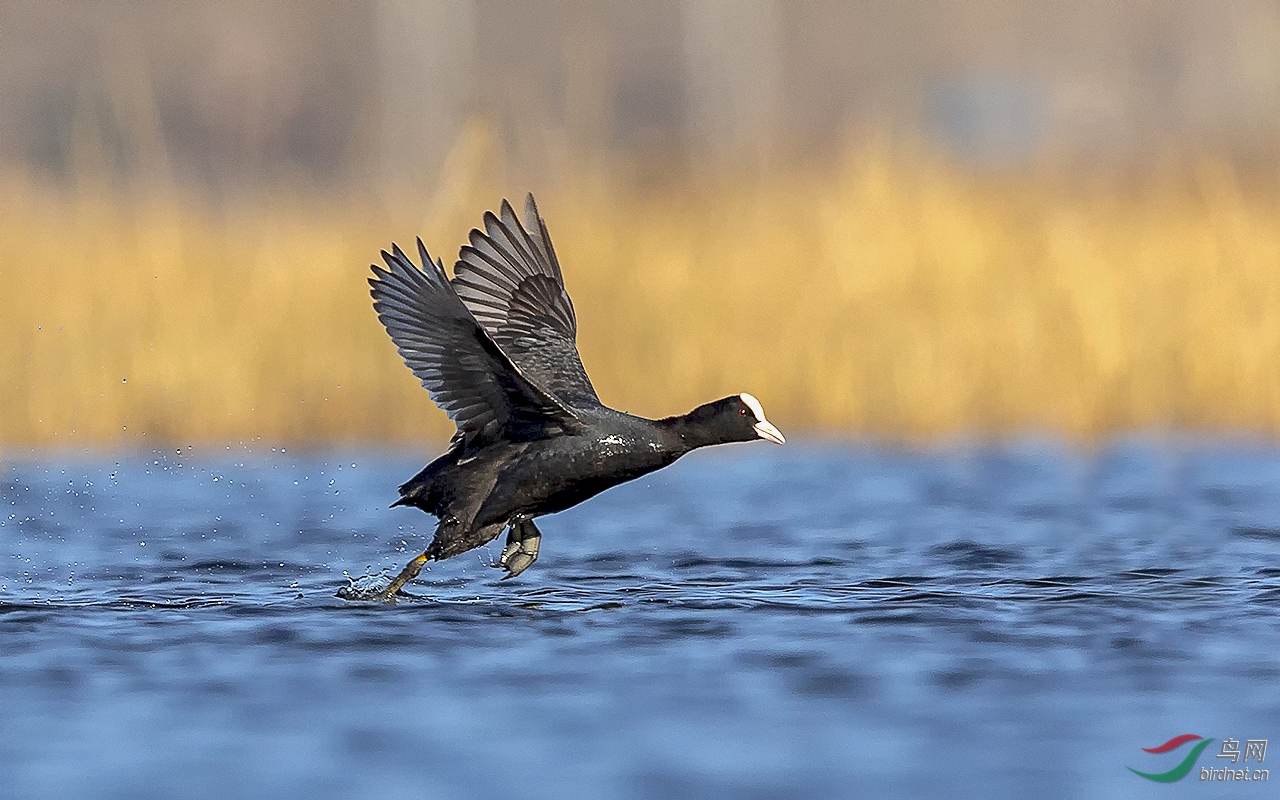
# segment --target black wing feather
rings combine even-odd
[[[501,439],[529,439],[582,429],[580,422],[571,410],[522,372],[486,332],[455,293],[440,262],[431,259],[420,239],[417,244],[424,269],[419,269],[396,245],[381,254],[389,269],[372,266],[375,276],[369,280],[376,311],[406,364],[438,404],[458,424],[457,438],[468,445],[481,445]]]
[[[525,209],[526,223],[522,226],[510,204],[504,200],[498,216],[488,211],[484,218],[485,231],[471,230],[469,245],[462,247],[452,283],[459,297],[476,319],[527,376],[573,407],[597,407],[600,401],[583,367],[576,345],[576,318],[546,226],[529,194]]]

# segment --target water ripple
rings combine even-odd
[[[922,451],[797,447],[708,453],[545,520],[542,558],[517,581],[499,582],[492,548],[430,566],[394,606],[335,597],[344,585],[376,590],[427,542],[432,521],[412,510],[386,508],[395,486],[421,464],[388,454],[314,454],[288,459],[9,463],[0,473],[0,704],[10,736],[0,738],[0,785],[16,796],[420,796],[424,782],[444,796],[656,796],[653,786],[693,788],[686,795],[949,795],[957,785],[982,785],[988,795],[1016,797],[1069,785],[1090,796],[1129,797],[1139,748],[1191,729],[1206,735],[1265,738],[1280,709],[1261,689],[1280,676],[1279,453],[1257,448],[1114,443],[1089,456],[1036,446]],[[93,512],[67,490],[67,481],[93,485]]]

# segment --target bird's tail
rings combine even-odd
[[[399,497],[390,507],[413,506],[440,517],[442,493],[437,485],[437,479],[446,468],[455,464],[458,456],[457,447],[451,449],[424,467],[419,473],[399,487]]]

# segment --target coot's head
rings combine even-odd
[[[697,425],[708,439],[723,443],[747,441],[762,439],[781,445],[786,443],[783,434],[767,420],[760,402],[750,394],[735,395],[701,406],[689,415],[693,424]]]

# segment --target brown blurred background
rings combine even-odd
[[[904,437],[1034,430],[1088,436],[1129,428],[1280,430],[1280,172],[1280,4],[1247,0],[997,2],[709,0],[520,3],[507,0],[272,2],[45,2],[0,7],[0,449],[224,442],[395,442],[439,439],[450,428],[399,362],[370,310],[362,278],[379,248],[420,235],[448,263],[485,208],[530,189],[539,195],[579,310],[583,356],[606,402],[646,414],[672,414],[719,393],[753,390],[785,428]]]
[[[0,8],[0,156],[65,181],[77,167],[77,146],[96,145],[113,176],[225,187],[303,178],[332,185],[431,184],[468,119],[480,114],[494,125],[504,152],[525,171],[538,173],[556,146],[570,148],[574,157],[626,154],[655,169],[682,169],[695,159],[740,158],[745,153],[828,160],[854,135],[872,130],[925,139],[968,161],[1005,164],[1052,157],[1120,162],[1148,158],[1154,147],[1271,157],[1280,120],[1280,5],[1264,0],[1163,0],[1159,2],[883,0],[862,2],[755,0],[643,0],[639,2],[515,2],[511,0],[273,0],[269,2],[191,2],[86,2],[10,3]]]

